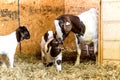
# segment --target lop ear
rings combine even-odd
[[[18,42],[19,42],[23,40],[23,36],[22,31],[20,26],[17,30],[16,28],[16,37]]]

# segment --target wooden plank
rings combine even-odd
[[[113,63],[117,65],[119,65],[120,64],[120,60],[116,60],[112,59],[114,60],[110,59],[106,59],[108,60],[103,60],[103,63],[106,64],[111,64],[109,63],[113,64]]]
[[[102,41],[103,41],[102,36],[102,0],[100,0],[100,6],[99,13],[100,11],[99,16],[99,21],[98,34],[98,63],[101,64],[102,64],[103,60],[102,57],[103,53],[102,55],[103,50]]]
[[[119,11],[120,7],[120,0],[119,1],[117,0],[118,1],[112,0],[103,0],[102,5],[103,3],[102,7],[103,5],[103,11],[102,9],[103,15],[103,21],[108,21],[112,20],[112,21],[116,20],[120,20],[120,14],[119,16],[120,12],[120,9]]]
[[[103,34],[103,40],[115,40],[113,41],[117,40],[120,40],[120,33],[119,35],[120,31],[120,22],[119,21],[117,22],[105,22],[104,20],[103,28],[103,32],[104,36]]]
[[[120,63],[120,53],[119,55],[120,51],[120,33],[119,35],[120,29],[120,17],[119,13],[120,15],[120,9],[119,11],[120,5],[120,0],[102,0],[102,24],[101,31],[102,31],[101,33],[102,37],[101,39],[102,43],[101,43],[103,47],[102,46],[103,51],[101,51],[102,59],[103,63],[113,62],[116,63]]]
[[[103,55],[103,59],[120,59],[120,41],[104,41],[103,44],[103,50],[104,48]]]
[[[65,0],[65,14],[72,14],[77,15],[91,8],[92,7],[98,8],[99,10],[99,4],[100,0],[73,0],[75,1],[71,0]]]

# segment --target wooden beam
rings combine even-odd
[[[98,35],[98,63],[101,64],[103,63],[103,43],[102,34],[103,36],[102,29],[102,0],[100,0],[99,14],[99,22]]]

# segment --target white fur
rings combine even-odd
[[[62,38],[63,34],[59,25],[59,20],[54,20],[54,25],[55,23],[56,30],[58,37],[60,37],[63,41],[63,36]]]
[[[84,36],[80,36],[82,37],[80,38],[86,42],[86,44],[91,44],[89,43],[93,42],[95,46],[94,47],[95,52],[97,52],[97,46],[98,34],[97,30],[98,26],[97,27],[98,23],[97,16],[98,12],[97,9],[93,8],[92,8],[89,10],[84,12],[77,16],[80,18],[80,19],[84,24],[86,28],[86,30]],[[87,49],[87,54],[89,54],[88,51]]]
[[[62,62],[62,52],[56,57],[55,58],[55,64],[57,68],[57,69],[59,73],[62,69],[62,65],[61,64],[59,65],[57,64],[57,60],[61,60]]]
[[[40,45],[41,46],[42,58],[45,54],[44,53],[44,50],[46,52],[47,51],[46,48],[47,50],[46,45],[47,47],[46,43],[50,44],[48,42],[49,42],[54,38],[53,33],[53,31],[49,30],[48,32],[49,36],[48,37],[48,41],[47,43],[44,39],[44,36],[42,36],[42,39]]]
[[[68,22],[66,22],[66,26],[69,26],[71,24]]]
[[[86,28],[84,36],[80,37],[85,41],[95,41],[93,40],[98,38],[97,29],[97,22],[98,24],[97,20],[98,22],[97,17],[97,10],[95,8],[91,8],[90,10],[84,12],[77,16],[80,18],[80,19],[84,24]],[[88,44],[89,44],[89,43],[88,42]]]
[[[13,68],[14,59],[14,55],[16,50],[16,48],[18,44],[16,37],[16,32],[14,32],[10,34],[5,36],[0,36],[0,54],[6,54],[8,56],[10,64],[10,67]]]
[[[82,36],[80,36],[80,40],[83,41],[85,41],[87,48],[86,46],[87,50],[87,54],[89,54],[88,50],[87,46],[88,48],[88,43],[89,45],[92,41],[94,44],[94,53],[96,56],[98,41],[98,34],[97,30],[98,26],[97,27],[98,23],[97,16],[98,12],[97,9],[93,8],[92,8],[89,10],[84,12],[77,16],[80,18],[80,19],[84,24],[86,28],[85,27],[86,31],[85,29],[85,34]],[[75,65],[76,65],[80,64],[78,63],[79,61],[80,56],[81,52],[80,53],[78,48],[77,50],[78,52],[77,59]],[[97,61],[97,55],[96,57],[96,63]]]
[[[87,55],[90,56],[89,51],[89,45],[86,44]]]
[[[78,65],[80,60],[81,51],[80,46],[80,44],[78,44],[78,40],[75,34],[75,38],[77,50],[77,58],[75,64],[76,65]]]
[[[53,31],[49,30],[48,33],[49,34],[48,39],[53,38]]]

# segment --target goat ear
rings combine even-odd
[[[19,42],[24,39],[23,36],[23,34],[20,28],[19,27],[16,31],[16,37],[18,42]]]
[[[21,35],[19,31],[20,30],[16,30],[16,37],[18,42],[22,41],[21,40]]]

